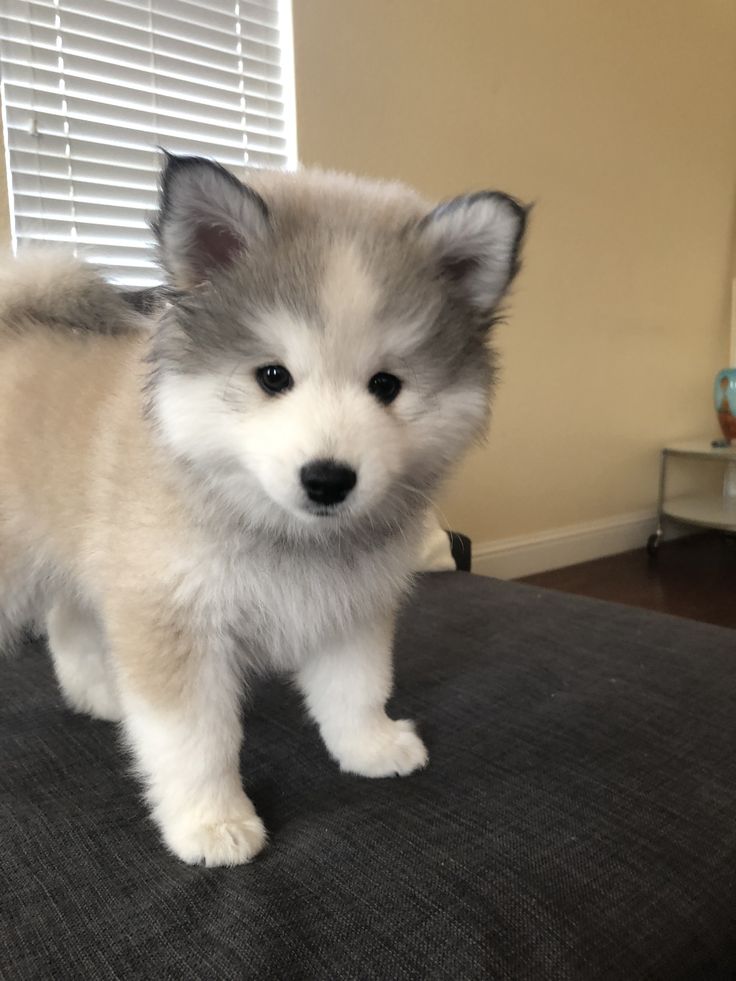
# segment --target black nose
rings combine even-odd
[[[329,506],[342,502],[354,487],[358,478],[353,469],[333,460],[316,460],[302,467],[300,474],[302,484],[310,500],[316,503]]]

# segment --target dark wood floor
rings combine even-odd
[[[565,592],[610,600],[699,620],[736,629],[736,539],[709,532],[663,543],[655,559],[649,559],[644,547],[634,551],[524,578],[520,581]]]

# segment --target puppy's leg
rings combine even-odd
[[[297,682],[304,695],[309,712],[318,725],[327,749],[344,771],[370,777],[380,777],[407,774],[426,765],[428,758],[426,748],[415,732],[413,724],[406,720],[393,721],[386,715],[384,706],[390,692],[392,680],[392,658],[391,651],[393,624],[385,621],[381,626],[365,628],[342,642],[311,655],[297,673]]]
[[[122,716],[119,697],[106,650],[106,641],[101,625],[94,615],[70,599],[60,598],[54,604],[47,618],[48,642],[60,688],[65,699],[71,708],[103,720],[119,721]]]
[[[214,640],[211,647],[196,639],[172,617],[166,624],[133,609],[122,626],[118,617],[113,632],[113,649],[120,682],[125,732],[139,771],[145,783],[152,814],[169,849],[186,863],[214,866],[240,864],[248,861],[263,848],[266,838],[264,827],[242,787],[239,769],[241,738],[241,689],[233,657]]]

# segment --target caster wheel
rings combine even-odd
[[[661,534],[655,533],[648,538],[646,549],[650,557],[653,557],[657,555],[661,540]]]

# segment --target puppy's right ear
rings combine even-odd
[[[264,242],[269,232],[269,213],[266,204],[259,195],[218,164],[203,157],[177,156],[166,153],[165,165],[161,173],[159,210],[151,226],[158,243],[160,259],[174,286],[179,289],[190,289],[210,279],[215,272],[233,262],[241,252],[250,251]]]

